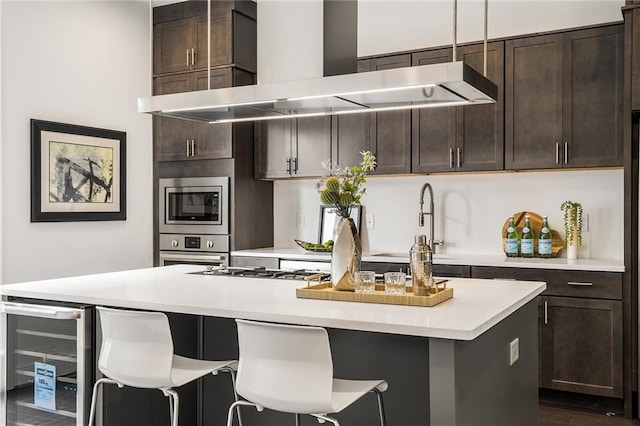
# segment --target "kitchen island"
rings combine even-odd
[[[237,351],[235,339],[219,339],[221,335],[228,336],[230,319],[238,318],[327,327],[330,335],[336,375],[350,378],[379,377],[388,380],[390,386],[385,395],[388,425],[536,425],[538,376],[537,339],[537,296],[546,289],[545,283],[468,279],[451,279],[447,285],[454,289],[454,298],[432,308],[296,299],[295,290],[305,282],[250,278],[239,278],[201,275],[201,266],[178,265],[165,267],[7,285],[0,287],[3,298],[14,297],[160,311],[201,316],[213,322],[204,334],[205,347],[209,338],[226,353]],[[346,424],[375,424],[376,411],[371,400],[358,402],[338,418]],[[261,413],[259,424],[282,424],[282,418],[269,413]],[[518,339],[518,360],[513,362],[510,344]],[[225,418],[224,403],[216,407],[215,420]],[[255,414],[247,410],[248,420]],[[303,424],[315,424],[305,418]],[[206,417],[206,423],[216,423]],[[206,404],[212,402],[205,396]]]

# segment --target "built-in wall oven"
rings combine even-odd
[[[229,200],[229,177],[197,177],[195,178],[165,178],[159,180],[159,236],[158,240],[159,254],[159,266],[166,266],[174,264],[184,264],[219,265],[228,263],[230,245]]]

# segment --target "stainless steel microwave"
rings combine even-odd
[[[159,180],[159,233],[198,234],[229,234],[229,177],[198,177],[196,178],[165,178]]]

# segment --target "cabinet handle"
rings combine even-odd
[[[298,161],[297,156],[296,158],[292,158],[293,169],[293,173],[296,174],[297,174],[298,168]]]
[[[287,158],[286,163],[287,161],[287,173],[289,174],[293,173],[292,172],[291,166],[292,160],[291,158]]]
[[[568,162],[568,143],[566,142],[564,142],[564,164],[567,164]]]
[[[191,65],[195,65],[195,51],[193,47],[191,50]]]
[[[544,303],[544,323],[545,325],[548,324],[548,303],[546,300]]]
[[[190,64],[190,56],[189,49],[186,49],[186,65],[189,66]]]
[[[186,143],[186,156],[189,157],[190,155],[190,142],[187,138]]]
[[[191,141],[191,156],[195,156],[195,141],[193,138]]]
[[[461,160],[461,149],[459,148],[457,148],[457,168],[460,168],[462,163]]]
[[[449,162],[450,168],[452,168],[454,167],[453,160],[453,150],[451,147],[449,150]]]
[[[567,282],[568,285],[573,286],[593,286],[593,283],[591,282]]]
[[[555,143],[555,160],[556,164],[559,164],[559,143]]]

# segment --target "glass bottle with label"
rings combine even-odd
[[[518,233],[517,229],[515,225],[513,216],[510,216],[508,225],[505,236],[505,252],[507,257],[518,257]]]
[[[527,214],[525,217],[525,222],[524,226],[522,230],[522,234],[520,252],[521,257],[530,258],[534,257],[534,235],[530,222],[530,218]]]
[[[548,216],[543,216],[543,222],[539,237],[538,244],[538,252],[540,257],[545,258],[552,258],[552,236],[551,231],[548,224]]]

